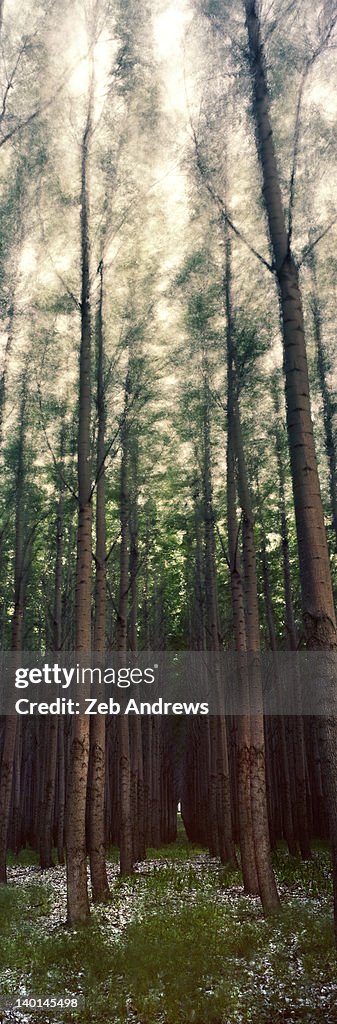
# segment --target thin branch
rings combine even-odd
[[[22,582],[24,578],[31,561],[30,556],[30,546],[37,529],[40,524],[44,521],[50,518],[50,510],[42,514],[35,522],[31,528],[25,540],[23,552],[23,562],[22,573],[20,578]]]
[[[52,96],[44,102],[40,103],[33,112],[21,121],[18,122],[9,129],[6,134],[0,137],[0,149],[8,141],[19,132],[31,124],[36,118],[42,114],[52,106],[55,100],[65,87],[72,74],[85,58],[86,57],[81,57],[65,74],[64,78],[57,88],[55,90]]]
[[[0,125],[5,117],[6,111],[7,101],[10,90],[13,86],[14,79],[22,57],[26,47],[26,40],[20,49],[16,60],[13,68],[10,74],[7,79],[6,87],[5,87],[3,96],[2,109],[0,115]]]
[[[98,468],[91,490],[90,495],[90,500],[91,500],[96,488],[98,482],[102,474],[106,461],[120,432],[121,427],[123,420],[122,418],[122,422],[118,426],[107,448]],[[118,450],[113,454],[116,455],[119,448],[118,446]]]
[[[73,496],[77,503],[79,502],[78,496],[71,485],[64,477],[60,469],[59,463],[51,446],[47,432],[44,417],[42,405],[42,400],[40,383],[38,381],[37,386],[38,399],[41,419],[40,421],[47,446],[48,449],[52,458],[53,463],[58,476],[62,483]]]
[[[110,559],[111,555],[117,544],[119,540],[121,534],[121,530],[120,530],[115,540],[111,545],[105,557],[104,562],[106,563]]]
[[[289,193],[288,224],[288,248],[290,249],[292,239],[293,227],[293,213],[295,197],[295,186],[298,158],[300,134],[301,130],[301,112],[304,90],[310,67],[308,62],[303,71],[297,100],[295,121],[293,145],[293,153],[291,174],[290,178]]]
[[[293,155],[289,189],[288,233],[288,247],[290,250],[293,226],[293,212],[295,196],[295,187],[301,127],[301,113],[305,86],[309,73],[317,59],[323,52],[329,44],[333,31],[337,23],[337,5],[324,34],[321,38],[318,44],[306,61],[302,72],[296,108],[293,148]]]
[[[62,285],[66,293],[71,299],[77,311],[81,312],[81,305],[80,301],[69,287],[67,283],[60,272],[58,271],[53,258],[48,248],[48,244],[45,233],[45,228],[39,204],[37,208],[41,232],[42,240],[46,250],[46,256],[49,261],[56,276]]]
[[[196,151],[196,160],[200,176],[212,199],[219,207],[223,220],[230,227],[233,232],[240,240],[258,260],[270,273],[274,274],[274,268],[250,243],[228,215],[225,204],[220,196],[215,190],[208,179],[205,174],[205,170],[200,153],[200,148],[194,128],[191,125],[194,143]]]
[[[106,579],[106,584],[110,600],[117,617],[118,617],[118,609],[114,600],[111,589],[110,584],[108,579]]]
[[[228,554],[224,544],[224,542],[219,529],[218,524],[216,524],[216,528],[218,536],[221,546],[224,557],[225,560],[228,568],[230,571],[230,564]]]
[[[264,42],[266,42],[272,35],[277,28],[280,23],[281,18],[283,22],[290,13],[296,8],[297,4],[297,0],[291,0],[285,10],[281,10],[278,16],[275,16],[264,36]],[[273,4],[272,4],[268,13],[269,14],[272,8]]]
[[[136,401],[140,398],[139,390],[133,394],[127,409],[123,411],[119,421],[118,426],[108,445],[103,458],[98,468],[90,493],[90,501],[94,493],[107,459],[110,454],[116,440],[120,433],[121,429],[130,413]],[[120,448],[119,444],[117,448],[111,455],[115,458]]]
[[[270,273],[274,274],[274,269],[273,265],[268,262],[250,243],[229,217],[225,211],[223,213],[223,217],[233,232],[249,250],[262,264]]]
[[[337,221],[337,215],[329,224],[311,243],[306,245],[302,251],[301,257],[298,262],[298,266],[301,267],[317,244],[322,240],[336,223]]]
[[[122,228],[127,222],[132,211],[140,205],[154,189],[164,181],[181,163],[181,155],[177,159],[161,177],[155,179],[148,187],[145,191],[138,194],[130,201],[116,226],[112,226],[111,233],[106,238],[104,244],[104,252],[107,252]],[[107,271],[114,263],[115,256],[109,262],[105,261],[105,267]],[[183,152],[183,145],[180,151]],[[112,220],[112,212],[110,216]]]

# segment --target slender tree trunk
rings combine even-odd
[[[280,420],[279,381],[277,377],[272,383],[272,387],[275,415],[275,424],[274,433],[278,472],[279,494],[279,507],[285,605],[286,646],[295,653],[298,648],[298,642],[293,603],[293,593],[289,549],[289,534],[286,510],[285,487],[284,443],[282,425]],[[295,772],[296,814],[298,825],[298,837],[302,859],[310,859],[311,855],[309,826],[307,811],[307,790],[304,728],[299,706],[299,714],[291,719],[290,726],[290,731],[293,741]]]
[[[284,447],[282,426],[280,419],[279,382],[277,378],[272,380],[272,390],[275,415],[275,425],[274,429],[276,456],[278,473],[280,530],[281,536],[285,606],[285,621],[287,640],[287,645],[290,650],[297,650],[298,644],[294,613],[292,591],[293,593],[291,574],[289,550],[289,535],[286,510],[285,487]]]
[[[92,517],[91,482],[91,330],[89,260],[88,177],[89,146],[91,130],[91,102],[90,98],[87,121],[82,141],[81,185],[81,269],[82,277],[81,300],[81,327],[78,444],[78,498],[79,504],[77,546],[75,618],[75,646],[78,653],[88,657],[91,649],[91,539]],[[71,925],[85,923],[89,914],[86,859],[86,801],[89,755],[89,716],[80,715],[74,717],[72,732],[70,756],[70,774],[67,800],[66,823],[67,879],[68,920]]]
[[[302,304],[297,265],[292,254],[284,215],[269,108],[269,97],[262,40],[256,0],[245,0],[253,96],[253,104],[258,148],[263,178],[263,192],[278,284],[283,328],[287,419],[301,577],[304,622],[308,645],[313,648],[336,647],[336,626],[329,560],[313,433]]]
[[[288,434],[298,545],[302,596],[303,620],[308,649],[337,650],[336,622],[328,550],[313,433],[302,303],[298,270],[291,248],[291,240],[286,226],[270,114],[270,106],[265,59],[256,0],[244,0],[248,38],[256,137],[263,178],[263,191],[278,287],[283,331],[285,384]],[[337,940],[337,745],[336,716],[327,715],[321,722],[319,730],[323,769],[325,773],[333,862],[335,935]],[[326,659],[326,679],[335,671]]]
[[[244,601],[240,562],[239,533],[236,505],[236,475],[234,413],[236,398],[236,388],[233,343],[234,331],[231,296],[231,245],[229,235],[226,231],[225,244],[226,261],[225,272],[225,299],[227,354],[227,509],[229,566],[235,647],[240,661],[240,693],[243,704],[249,707],[249,692],[245,659],[246,647],[246,635]],[[259,886],[255,855],[251,800],[250,765],[250,720],[248,714],[238,715],[238,808],[241,860],[245,891],[252,894],[259,894]]]
[[[329,470],[329,486],[332,521],[335,538],[335,548],[337,544],[337,457],[335,435],[333,420],[333,405],[327,375],[328,370],[327,359],[322,332],[322,315],[317,278],[315,253],[313,249],[308,260],[310,265],[312,285],[311,290],[311,304],[313,319],[316,348],[317,370],[323,406],[324,438]]]
[[[129,498],[130,507],[129,512],[130,536],[130,586],[131,602],[129,631],[130,639],[130,649],[135,653],[138,648],[137,626],[138,622],[138,583],[139,563],[138,540],[138,445],[137,428],[133,427],[130,433],[130,475]],[[132,772],[132,786],[134,793],[135,820],[133,821],[134,843],[134,860],[138,861],[144,859],[146,855],[144,813],[144,775],[142,741],[142,724],[140,716],[136,715],[131,718],[131,750]],[[133,390],[135,385],[133,380]]]
[[[294,831],[291,797],[291,788],[289,764],[289,753],[287,739],[285,715],[281,715],[275,723],[279,738],[279,763],[281,786],[280,801],[283,813],[284,831],[285,836],[291,856],[297,857],[298,851]],[[277,652],[277,643],[274,612],[271,593],[270,576],[263,519],[261,508],[259,518],[262,529],[261,554],[263,585],[270,651]],[[275,669],[277,674],[277,663]]]
[[[103,260],[99,267],[100,287],[96,326],[97,401],[98,428],[97,455],[96,526],[96,543],[95,562],[96,566],[94,648],[95,653],[104,655],[105,647],[106,605],[106,533],[105,510],[105,466],[104,462],[106,419],[104,371],[103,299],[104,276]],[[107,898],[109,891],[105,857],[105,768],[106,722],[105,716],[97,715],[92,717],[90,725],[90,782],[89,827],[90,866],[93,901],[103,901]]]
[[[256,556],[254,532],[254,521],[243,447],[239,409],[236,402],[235,413],[235,441],[238,470],[238,488],[243,520],[243,552],[245,587],[245,614],[249,671],[251,679],[254,704],[260,709],[251,714],[250,723],[250,736],[251,740],[250,751],[250,774],[252,813],[256,863],[261,898],[264,910],[268,914],[280,905],[272,865],[269,832],[266,789],[265,751],[262,693],[259,662],[251,656],[260,653],[260,639],[256,566]]]
[[[53,818],[56,783],[59,721],[57,717],[50,716],[44,723],[41,722],[47,734],[46,755],[46,773],[42,803],[42,809],[40,827],[40,860],[41,868],[51,867],[53,863],[52,855],[53,839]],[[64,486],[62,482],[64,465],[65,443],[65,428],[63,423],[61,430],[60,445],[60,487],[57,506],[56,527],[56,547],[54,597],[53,626],[53,648],[56,652],[62,650],[62,618],[63,536],[64,502]]]
[[[203,489],[205,533],[205,578],[207,609],[206,627],[207,631],[207,649],[213,652],[215,671],[214,685],[217,689],[218,700],[221,693],[221,666],[219,654],[219,633],[217,587],[215,559],[214,526],[214,515],[212,497],[210,442],[208,365],[205,351],[203,357]],[[226,728],[220,727],[216,716],[211,714],[209,722],[210,744],[210,809],[212,852],[220,854],[222,859],[236,864],[236,856],[232,828],[228,750]],[[220,821],[218,816],[219,796],[219,787],[221,791],[222,816]]]
[[[8,326],[7,339],[4,353],[3,366],[0,376],[0,444],[2,447],[3,437],[3,421],[6,393],[6,388],[8,364],[12,347],[14,330],[15,307],[14,306],[14,289],[12,289],[11,301],[8,312]],[[1,17],[1,6],[0,8],[0,19]],[[1,21],[0,23],[0,33],[1,31]]]
[[[58,742],[57,765],[57,807],[56,830],[57,854],[59,864],[64,864],[64,834],[65,812],[65,721],[61,717],[58,726]]]
[[[128,639],[127,632],[129,577],[128,571],[129,563],[129,521],[128,468],[128,406],[130,390],[130,379],[128,371],[125,388],[125,399],[124,416],[121,432],[121,446],[122,450],[120,484],[120,519],[121,527],[119,598],[117,624],[117,650],[122,653],[127,652]],[[121,714],[118,719],[119,735],[119,781],[120,789],[119,793],[120,817],[119,839],[120,849],[120,871],[122,875],[130,874],[133,868],[132,818],[131,813],[131,760],[129,722],[128,716]]]
[[[243,445],[239,405],[236,398],[234,406],[234,428],[235,448],[237,461],[238,491],[242,514],[244,582],[245,586],[245,622],[250,681],[254,703],[259,709],[250,715],[250,775],[252,818],[256,865],[259,883],[259,889],[264,911],[267,913],[276,909],[280,905],[272,865],[269,831],[266,786],[265,750],[262,693],[259,660],[251,656],[260,653],[260,633],[257,588],[256,561],[256,553],[254,531],[254,520]],[[233,359],[236,363],[235,341],[233,333],[232,342]]]
[[[22,648],[23,637],[24,599],[24,493],[25,471],[24,445],[25,437],[26,380],[23,380],[22,393],[20,412],[16,472],[16,513],[15,536],[14,589],[14,611],[12,621],[12,651],[19,652]],[[6,716],[5,725],[5,731],[1,763],[0,786],[0,882],[5,883],[7,879],[6,865],[8,832],[13,778],[14,759],[18,727],[17,715]]]

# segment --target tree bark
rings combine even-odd
[[[266,66],[256,0],[244,0],[248,39],[256,138],[262,173],[264,198],[278,288],[283,332],[285,385],[288,436],[298,544],[304,629],[308,649],[337,650],[336,622],[328,551],[313,432],[303,314],[298,268],[291,250],[291,240],[286,226],[272,128]],[[334,878],[334,911],[336,942],[337,938],[337,745],[336,715],[321,720],[319,734],[326,780]],[[327,662],[326,677],[334,671],[334,665]]]
[[[17,457],[16,474],[16,512],[15,535],[14,588],[14,611],[12,621],[12,651],[19,652],[22,648],[23,637],[24,599],[24,504],[25,462],[24,451],[26,423],[26,377],[23,382],[20,410]],[[5,725],[5,732],[1,763],[0,786],[0,882],[4,884],[7,880],[7,871],[6,867],[8,832],[12,790],[15,749],[18,729],[17,715],[6,716]]]
[[[215,674],[214,684],[219,700],[221,692],[221,667],[219,653],[219,632],[217,587],[215,557],[214,526],[214,513],[213,509],[210,447],[209,392],[207,355],[205,349],[202,354],[203,391],[202,406],[203,454],[203,495],[205,542],[206,629],[207,649],[213,653]],[[211,715],[209,722],[210,754],[210,802],[211,850],[213,855],[220,854],[222,860],[236,865],[236,856],[233,838],[231,810],[228,750],[226,727],[220,727],[216,716]],[[221,801],[222,814],[220,819],[218,815],[219,797]]]
[[[313,249],[308,260],[310,267],[312,284],[311,291],[311,303],[316,349],[317,371],[323,406],[324,437],[329,473],[329,483],[330,501],[335,542],[335,549],[337,545],[337,457],[335,435],[333,423],[333,411],[332,400],[327,375],[327,358],[322,331],[322,315],[317,278],[315,253]]]
[[[272,864],[269,831],[266,785],[265,748],[263,712],[263,707],[259,659],[251,656],[260,654],[260,632],[258,602],[256,564],[256,553],[254,531],[254,519],[245,458],[242,435],[239,405],[237,399],[234,408],[234,433],[237,464],[238,491],[242,514],[244,581],[245,583],[245,618],[247,649],[249,660],[250,689],[255,707],[250,717],[250,776],[252,816],[256,864],[260,894],[264,911],[268,914],[279,907],[279,899]],[[236,361],[235,347],[232,355]]]
[[[102,260],[99,267],[99,297],[96,324],[97,408],[98,424],[97,453],[96,526],[96,543],[95,562],[96,568],[94,646],[95,655],[105,655],[106,601],[106,532],[105,509],[105,447],[106,415],[104,369],[104,341],[103,308],[104,269]],[[109,891],[105,855],[105,770],[106,720],[104,716],[98,715],[92,717],[90,725],[90,774],[89,832],[90,866],[93,902],[103,901],[107,898]]]
[[[91,332],[89,258],[88,179],[89,146],[91,131],[91,97],[82,142],[81,180],[81,334],[80,359],[78,442],[78,500],[79,504],[77,546],[75,615],[75,640],[76,652],[89,656],[91,648],[91,538],[92,516],[91,483]],[[72,925],[84,924],[89,915],[86,858],[86,804],[89,752],[89,717],[80,715],[74,717],[72,732],[70,756],[70,773],[67,802],[66,819],[67,887],[68,922]]]
[[[244,706],[249,707],[249,691],[247,677],[245,612],[240,560],[239,533],[236,505],[236,470],[234,417],[236,398],[236,388],[233,341],[234,337],[234,330],[231,295],[231,243],[227,230],[225,238],[225,275],[224,280],[225,296],[227,358],[227,503],[228,549],[232,609],[235,646],[240,662],[240,695]],[[241,864],[245,891],[251,894],[259,894],[259,887],[255,854],[251,799],[250,766],[250,722],[249,715],[243,713],[237,718],[238,732],[238,806]]]
[[[130,391],[130,378],[128,370],[125,387],[125,395],[124,414],[121,432],[121,446],[122,452],[120,482],[120,521],[121,527],[119,595],[117,625],[117,650],[122,653],[126,653],[128,644],[128,604],[129,576],[128,572],[129,562],[129,521],[128,468],[128,407]],[[119,801],[120,811],[119,834],[120,856],[120,871],[122,875],[127,875],[133,872],[133,854],[132,831],[131,802],[131,760],[129,722],[128,716],[121,714],[118,719],[119,737]]]

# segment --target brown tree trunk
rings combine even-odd
[[[337,457],[334,426],[333,421],[333,405],[327,375],[328,370],[327,359],[322,332],[322,316],[317,279],[315,253],[313,249],[308,260],[310,266],[312,283],[311,292],[311,304],[313,319],[316,348],[317,370],[323,406],[324,436],[329,472],[329,486],[332,521],[335,538],[335,548],[337,544]]]
[[[4,354],[2,370],[0,376],[0,441],[1,447],[3,440],[3,421],[6,391],[6,387],[8,364],[13,342],[14,324],[15,311],[14,304],[14,288],[12,288],[12,292],[10,304],[8,312],[8,326],[7,339]],[[1,23],[0,25],[0,33],[1,31]]]
[[[234,426],[235,448],[237,460],[238,488],[239,498],[242,511],[243,557],[245,592],[245,618],[250,685],[255,708],[250,717],[250,775],[252,818],[256,864],[261,899],[265,913],[273,911],[279,906],[279,899],[272,866],[266,788],[265,748],[262,692],[259,659],[251,656],[260,654],[260,634],[256,566],[256,553],[254,531],[254,520],[242,436],[239,405],[237,400],[234,407]],[[233,355],[236,361],[235,349]]]
[[[279,758],[279,763],[281,786],[281,805],[283,813],[284,829],[285,836],[291,856],[297,857],[298,851],[294,831],[291,797],[291,788],[287,739],[285,716],[281,715],[275,725],[278,732],[280,753]],[[277,652],[277,644],[274,611],[272,600],[269,568],[262,513],[260,508],[259,518],[262,529],[261,556],[264,594],[270,651]],[[277,663],[274,670],[277,674]]]
[[[121,446],[122,450],[120,482],[120,519],[121,527],[119,595],[117,625],[117,650],[122,653],[127,652],[128,640],[128,604],[129,576],[128,572],[129,562],[129,521],[128,468],[128,408],[130,389],[130,377],[128,372],[126,380],[124,414],[121,432]],[[132,873],[133,867],[132,821],[131,812],[131,760],[129,722],[128,716],[121,714],[118,719],[119,735],[119,799],[120,813],[119,834],[120,856],[120,871],[123,876]]]
[[[106,605],[106,533],[105,510],[105,438],[106,420],[104,366],[103,302],[104,272],[102,259],[99,268],[100,284],[96,326],[97,400],[98,431],[97,444],[97,467],[96,514],[96,543],[95,562],[96,566],[94,648],[95,654],[104,655],[105,647]],[[89,812],[89,834],[90,866],[93,901],[103,901],[107,898],[109,891],[105,857],[105,768],[106,722],[105,716],[96,715],[91,718],[90,729],[90,789]]]
[[[56,783],[59,721],[57,717],[51,717],[45,722],[40,724],[47,732],[46,756],[46,774],[42,799],[42,810],[40,826],[40,862],[41,868],[51,867],[53,863],[52,855],[53,837],[53,818]],[[53,626],[53,651],[61,651],[62,647],[62,582],[63,570],[62,566],[63,554],[64,487],[62,481],[63,477],[65,440],[65,428],[63,423],[61,430],[60,445],[60,487],[57,506],[56,529],[56,547],[54,597]]]
[[[238,470],[238,488],[243,520],[243,553],[245,588],[245,613],[247,644],[247,651],[249,655],[249,672],[252,688],[253,701],[257,708],[250,716],[250,775],[252,815],[256,863],[259,882],[259,888],[264,911],[268,913],[278,908],[279,900],[272,865],[269,832],[266,789],[265,750],[262,697],[259,659],[253,659],[251,655],[260,653],[260,638],[256,570],[256,556],[254,532],[254,522],[243,447],[239,409],[237,403],[234,414],[235,420],[235,442]]]
[[[61,717],[58,724],[58,742],[57,765],[57,826],[56,833],[57,851],[58,863],[64,864],[64,834],[65,812],[65,721]]]
[[[139,563],[138,540],[138,440],[135,426],[130,431],[129,440],[130,462],[129,511],[130,539],[130,587],[131,601],[129,630],[130,650],[136,652],[138,648],[137,626],[138,622],[138,583]],[[133,803],[135,810],[133,825],[134,860],[138,861],[144,859],[146,855],[144,813],[144,775],[142,741],[142,722],[140,716],[136,715],[131,719],[131,756]],[[133,390],[135,385],[133,368],[131,365],[132,383]]]
[[[279,508],[283,571],[285,606],[285,620],[287,644],[290,650],[297,650],[298,644],[294,613],[292,591],[292,584],[289,551],[289,535],[286,510],[285,487],[285,477],[283,431],[280,418],[279,381],[278,376],[272,380],[272,390],[275,415],[274,433],[278,474],[279,494]]]
[[[233,344],[234,330],[231,297],[231,246],[228,231],[225,238],[225,247],[226,261],[224,282],[225,286],[226,333],[227,349],[227,502],[228,550],[232,608],[235,646],[238,656],[240,696],[244,705],[249,707],[249,692],[245,659],[246,647],[246,636],[244,598],[241,573],[239,541],[239,528],[236,505],[236,475],[234,413],[236,400],[236,387]],[[250,720],[248,714],[238,715],[238,808],[241,860],[245,892],[259,894],[259,886],[255,855],[251,800],[250,765]]]
[[[25,431],[26,379],[23,382],[19,424],[16,476],[16,514],[15,537],[14,590],[14,611],[12,621],[12,651],[17,652],[22,651],[24,609],[23,605],[24,597],[24,490],[25,468],[24,451]],[[17,732],[17,715],[10,715],[5,718],[5,731],[1,763],[0,786],[0,882],[5,883],[7,879],[6,863],[8,831],[12,789],[14,760]]]
[[[219,699],[221,691],[221,666],[219,654],[219,632],[217,586],[215,561],[214,518],[212,491],[210,443],[209,392],[207,356],[205,350],[202,356],[203,390],[202,428],[203,432],[203,494],[205,541],[205,581],[207,616],[206,621],[206,648],[213,653],[215,673],[214,685]],[[226,728],[219,728],[216,716],[211,715],[209,721],[210,755],[210,813],[212,854],[219,853],[222,859],[236,864],[236,856],[233,838],[231,811],[229,765]],[[219,786],[221,790],[222,817],[220,822],[218,815]]]
[[[82,142],[81,185],[81,329],[78,438],[78,500],[79,504],[77,546],[75,615],[75,640],[76,652],[89,656],[91,648],[91,538],[92,516],[91,481],[91,331],[89,261],[88,176],[89,146],[91,130],[91,103],[90,99],[87,120]],[[73,717],[66,815],[67,890],[68,922],[72,925],[84,923],[89,916],[86,857],[86,801],[89,755],[89,716],[80,715]]]
[[[314,441],[301,293],[297,266],[291,250],[291,239],[286,227],[270,114],[270,105],[264,52],[256,0],[245,0],[246,23],[247,27],[256,136],[263,180],[263,193],[278,285],[284,344],[284,364],[288,435],[299,555],[304,630],[308,649],[337,650],[336,622],[328,550]],[[326,783],[333,863],[335,932],[337,941],[337,745],[336,715],[322,719],[319,732]],[[334,672],[334,667],[327,662],[326,676]]]

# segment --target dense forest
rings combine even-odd
[[[200,715],[0,715],[0,904],[3,910],[0,963],[3,1020],[226,1024],[336,1021],[337,863],[337,715],[323,693],[336,693],[337,502],[336,297],[337,4],[332,0],[45,0],[0,0],[0,201],[0,459],[0,648],[22,666],[28,654],[119,659],[126,665],[139,654],[194,652],[200,664],[212,656],[212,687],[220,693],[226,656],[235,654],[235,682],[243,713]],[[317,714],[300,699],[289,714],[268,714],[263,704],[262,657],[287,658],[296,682],[304,651],[323,680]],[[37,1007],[38,997],[60,996],[59,1008]],[[110,924],[131,899],[131,918]],[[64,901],[53,925],[53,906],[63,885]],[[258,982],[261,955],[272,957]],[[41,913],[53,929],[42,935]],[[31,1007],[14,1004],[31,993]]]

